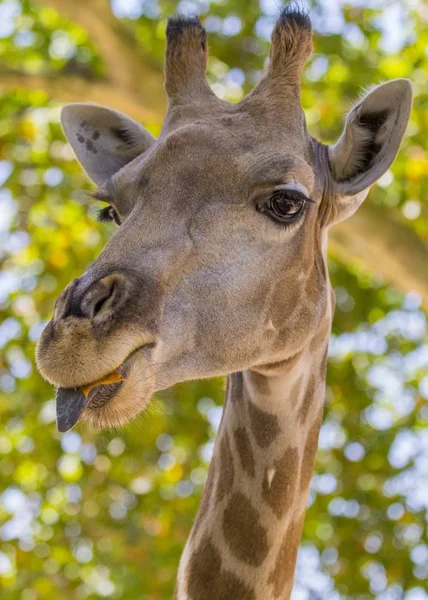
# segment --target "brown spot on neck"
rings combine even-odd
[[[234,470],[233,459],[227,432],[224,431],[219,441],[220,455],[220,463],[218,467],[217,497],[217,501],[221,502],[227,493],[231,491],[234,479]]]
[[[244,471],[251,477],[255,477],[255,462],[248,433],[244,427],[240,427],[234,431],[234,435],[235,443],[238,453],[241,465]]]
[[[325,381],[326,369],[327,362],[328,356],[328,347],[329,339],[331,331],[331,320],[327,319],[320,327],[318,332],[313,338],[311,342],[310,347],[311,352],[317,352],[322,353],[323,358],[322,358],[320,366],[320,375],[321,381]]]
[[[258,566],[266,559],[269,549],[267,535],[266,531],[260,522],[258,511],[252,505],[249,499],[242,492],[235,492],[231,497],[223,515],[223,532],[225,540],[234,556],[246,564],[254,566]]]
[[[302,518],[299,521],[291,523],[287,529],[285,536],[278,553],[274,568],[269,578],[268,583],[272,585],[274,598],[281,596],[288,599],[291,593],[294,579],[294,574],[297,555],[300,541],[302,524]]]
[[[202,498],[198,512],[190,535],[191,538],[195,536],[207,513],[210,503],[213,492],[216,470],[216,459],[214,455],[211,462],[207,479],[204,489]]]
[[[237,402],[242,401],[243,397],[243,376],[242,372],[238,372],[230,375],[228,378],[227,382],[226,399],[229,399],[233,402]]]
[[[319,432],[321,425],[323,413],[323,408],[322,406],[313,424],[308,433],[304,449],[302,463],[301,471],[300,488],[301,492],[306,492],[308,488],[312,476],[315,458],[318,444]]]
[[[191,600],[256,600],[254,592],[251,588],[240,579],[228,570],[222,568],[221,556],[208,536],[204,537],[196,551],[190,557],[187,575],[187,592]]]
[[[268,448],[281,431],[278,418],[277,416],[264,411],[260,409],[250,400],[248,400],[248,407],[252,430],[258,444],[262,448]]]
[[[325,380],[326,376],[327,367],[328,357],[328,348],[327,348],[324,354],[323,358],[321,362],[320,371],[320,376],[323,381]]]
[[[262,395],[269,394],[270,390],[269,385],[269,378],[264,375],[260,374],[257,370],[248,371],[248,375],[251,379],[251,383],[254,387],[257,392]]]
[[[262,485],[262,495],[264,499],[274,512],[277,518],[281,518],[293,503],[298,474],[298,464],[299,458],[297,448],[288,448],[280,459],[275,461],[271,468],[273,469],[273,475],[271,479],[269,477],[269,472],[266,470]]]
[[[310,378],[306,392],[301,405],[299,409],[299,413],[300,423],[304,424],[308,416],[310,409],[313,404],[315,393],[315,377],[313,374]]]

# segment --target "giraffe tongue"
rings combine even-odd
[[[92,395],[87,397],[84,394],[81,390],[69,388],[60,388],[57,389],[56,396],[56,410],[57,428],[59,432],[66,432],[74,426],[78,420],[85,407],[89,402]]]

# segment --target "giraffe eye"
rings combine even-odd
[[[294,221],[303,213],[308,202],[313,202],[298,190],[285,189],[283,190],[276,190],[272,195],[267,202],[261,203],[256,208],[261,212],[265,213],[278,223],[288,224]]]
[[[98,211],[97,216],[98,221],[103,222],[110,222],[114,221],[117,225],[120,225],[120,219],[115,209],[110,205]]]

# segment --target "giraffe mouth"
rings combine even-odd
[[[123,363],[114,371],[103,378],[79,388],[72,388],[58,387],[56,393],[56,418],[58,431],[62,433],[69,431],[79,420],[85,410],[100,411],[110,403],[126,383],[131,359],[146,346],[143,346],[133,351]]]
[[[123,377],[120,381],[107,383],[97,382],[90,386],[86,386],[86,388],[91,387],[87,394],[83,393],[85,388],[66,388],[58,387],[56,394],[56,412],[57,428],[59,432],[63,433],[71,429],[77,422],[85,409],[94,409],[98,410],[104,407],[107,403],[111,401],[124,384],[127,378]],[[122,370],[123,365],[116,371]]]

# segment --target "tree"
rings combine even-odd
[[[197,508],[220,415],[224,381],[191,382],[158,395],[148,413],[127,429],[102,434],[79,427],[63,436],[55,431],[53,391],[34,370],[34,345],[60,291],[94,259],[113,229],[94,222],[95,202],[86,195],[90,188],[64,140],[59,124],[59,102],[90,100],[110,105],[140,119],[154,134],[158,134],[165,105],[161,75],[165,16],[177,10],[175,1],[114,2],[116,17],[105,0],[54,0],[0,4],[0,166],[0,308],[3,316],[0,325],[0,486],[0,586],[2,599],[100,598],[162,600],[171,597],[178,560]],[[403,294],[396,289],[417,291],[427,303],[426,258],[426,206],[422,205],[427,186],[424,131],[427,117],[426,3],[399,3],[383,12],[364,2],[345,4],[315,2],[312,10],[317,51],[306,71],[303,99],[311,132],[325,141],[333,141],[340,131],[342,115],[363,86],[396,76],[411,76],[416,88],[415,109],[407,138],[391,173],[372,191],[362,212],[332,232],[330,270],[337,302],[328,373],[327,406],[299,561],[295,598],[365,598],[418,600],[426,597],[428,542],[425,524],[426,500],[428,357],[426,318],[416,293]],[[275,2],[237,0],[233,3],[200,1],[179,6],[200,11],[210,32],[211,52],[208,76],[217,93],[235,101],[258,80],[268,48],[269,30],[278,10]],[[384,30],[397,20],[401,23],[388,35]],[[384,286],[378,275],[397,287]]]

